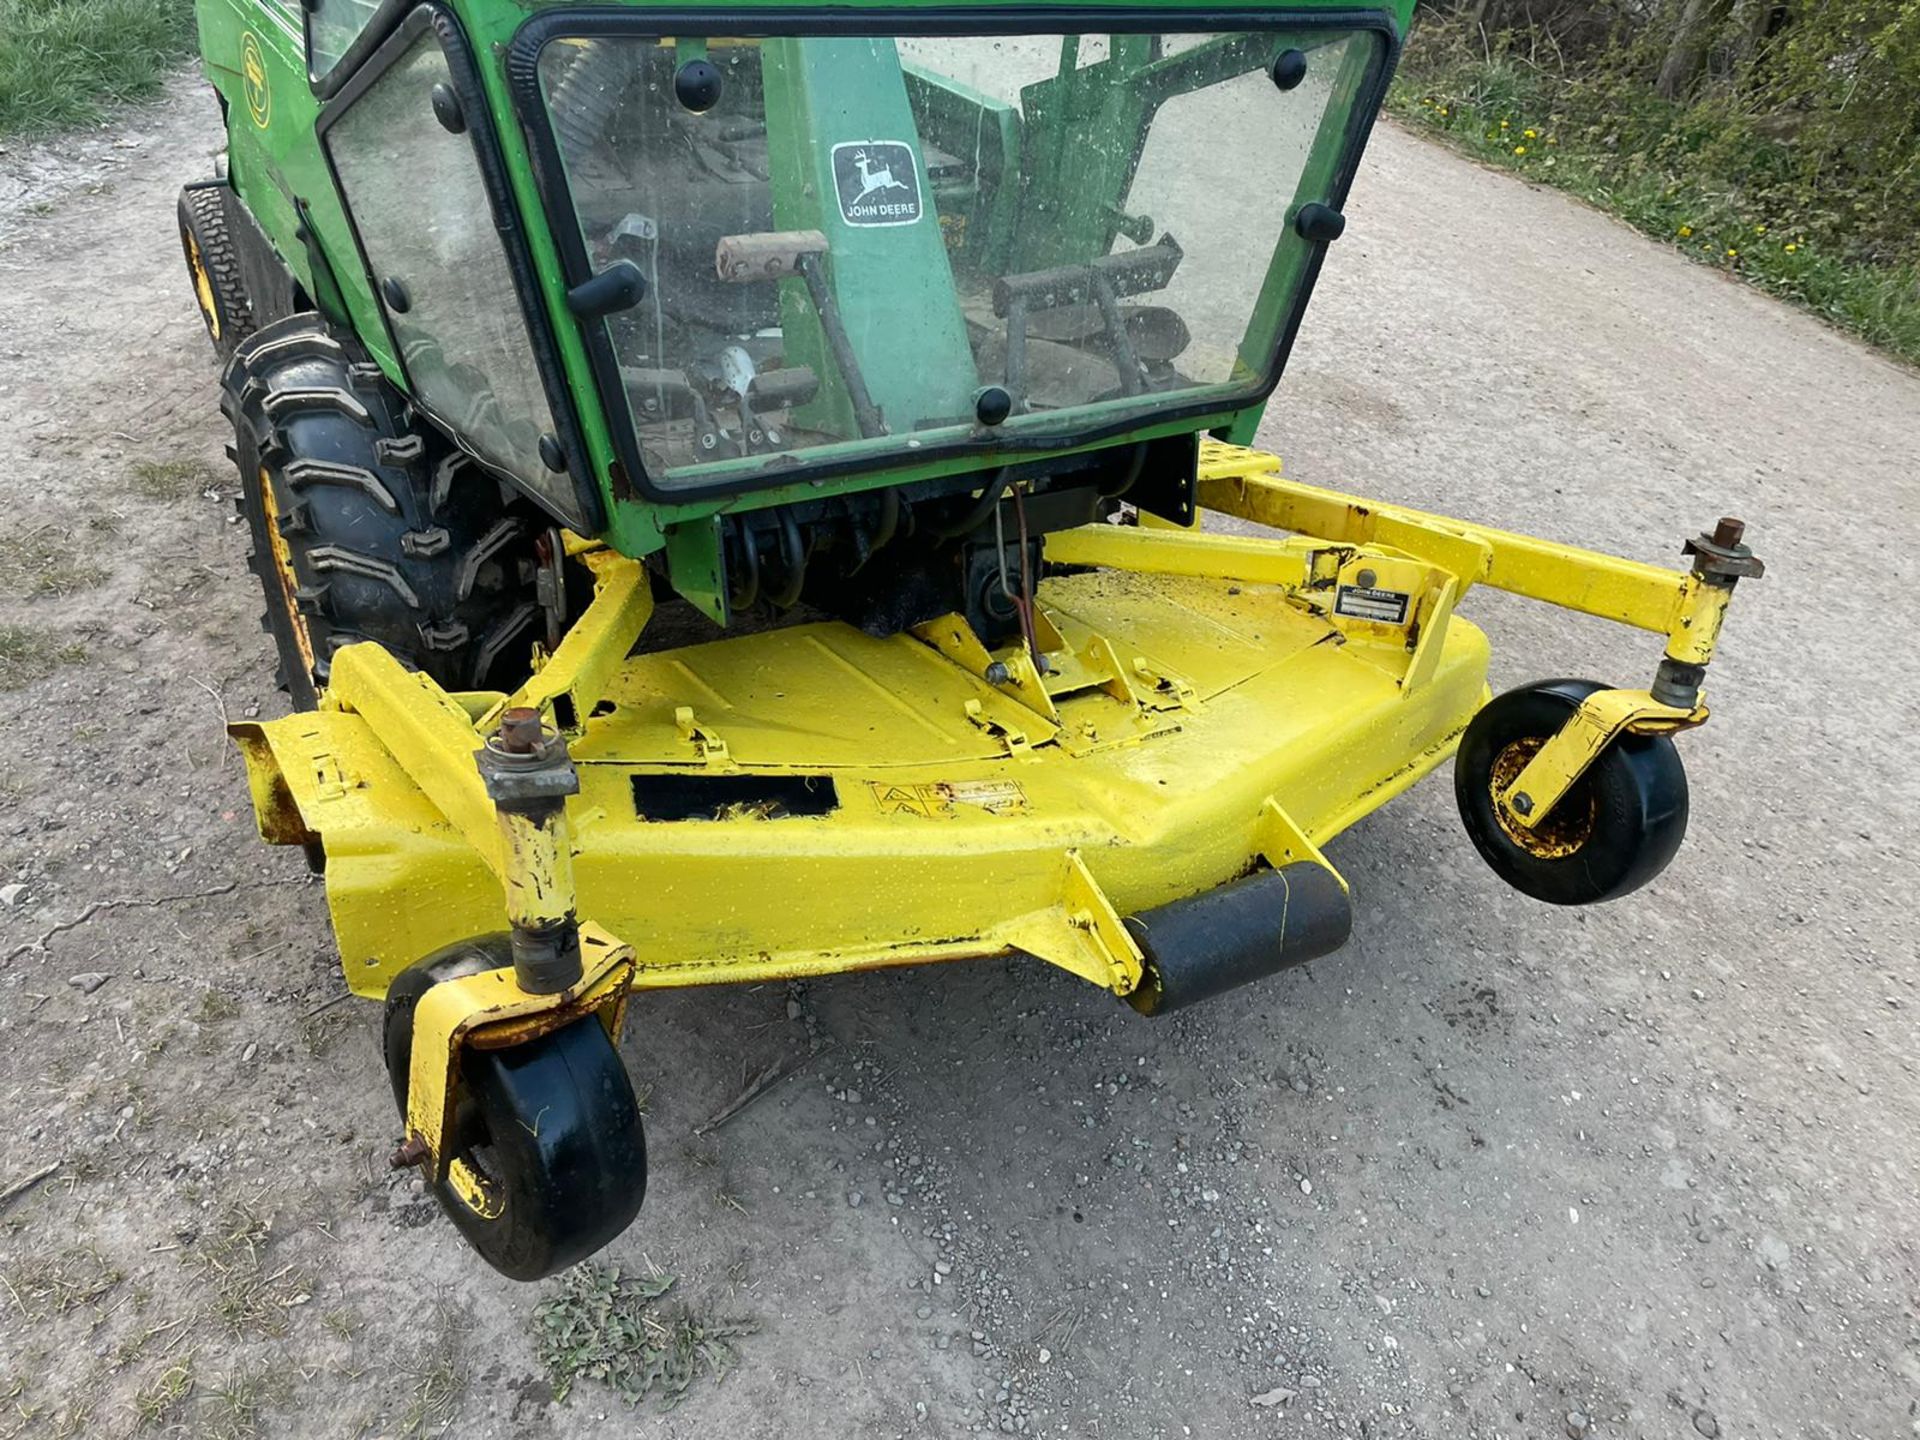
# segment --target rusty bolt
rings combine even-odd
[[[544,729],[539,710],[531,707],[513,707],[504,712],[499,726],[498,735],[502,749],[511,754],[531,754],[538,748],[543,737]]]
[[[1744,535],[1744,521],[1734,517],[1723,517],[1719,521],[1711,537],[1715,545],[1728,549],[1732,549],[1740,544]]]
[[[388,1160],[390,1169],[397,1170],[411,1168],[423,1164],[429,1157],[429,1149],[425,1141],[417,1136],[410,1136],[393,1151]]]

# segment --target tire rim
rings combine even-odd
[[[268,470],[264,466],[259,469],[258,478],[271,561],[285,600],[286,611],[295,640],[310,678],[315,672],[315,660],[311,639],[299,613],[297,597],[299,582],[294,570],[291,548],[279,527],[280,514],[274,487]]]
[[[1536,858],[1550,860],[1564,859],[1578,852],[1592,835],[1595,818],[1595,802],[1591,787],[1576,783],[1554,807],[1549,815],[1532,828],[1519,823],[1502,798],[1546,742],[1543,737],[1530,737],[1510,743],[1495,757],[1488,776],[1494,816],[1501,830],[1512,843]]]
[[[504,1188],[478,1164],[471,1162],[466,1154],[452,1159],[448,1165],[447,1185],[453,1197],[465,1208],[481,1219],[496,1220],[505,1212]]]
[[[498,1220],[506,1210],[506,1186],[499,1177],[502,1166],[492,1144],[488,1126],[471,1099],[467,1097],[457,1107],[453,1142],[455,1149],[449,1161],[446,1185],[449,1196],[477,1218],[488,1221]]]
[[[221,325],[211,278],[205,266],[197,240],[190,230],[182,230],[182,236],[185,246],[187,263],[203,318],[213,340],[221,340]]]

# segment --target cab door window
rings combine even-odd
[[[417,37],[325,130],[327,147],[414,399],[482,460],[514,479],[570,523],[579,523],[579,502],[570,479],[545,464],[555,426],[519,298],[471,138],[436,121],[433,102],[436,87],[453,87],[448,59],[431,29]]]
[[[382,0],[312,0],[306,6],[309,74],[316,81],[325,79],[369,25],[378,11],[383,8]]]

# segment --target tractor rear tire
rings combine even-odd
[[[242,508],[252,537],[250,564],[263,586],[266,627],[280,652],[280,684],[298,709],[314,709],[339,647],[370,640],[449,690],[511,689],[527,676],[532,644],[549,638],[546,613],[536,599],[541,545],[550,543],[549,523],[504,496],[502,487],[417,419],[377,366],[336,338],[316,316],[301,314],[263,329],[239,347],[223,374],[222,409],[235,426]]]
[[[255,332],[256,321],[227,222],[225,186],[203,185],[182,189],[178,204],[178,221],[183,253],[198,305],[215,352],[224,360],[230,357],[241,342]]]

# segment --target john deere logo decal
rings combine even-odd
[[[253,33],[245,32],[242,39],[242,73],[244,93],[251,116],[256,126],[264,128],[268,125],[271,112],[271,96],[268,88],[267,73],[259,43]]]
[[[906,142],[884,140],[840,143],[833,147],[831,158],[838,201],[844,222],[854,226],[896,226],[916,223],[923,215],[921,189],[913,153]]]

